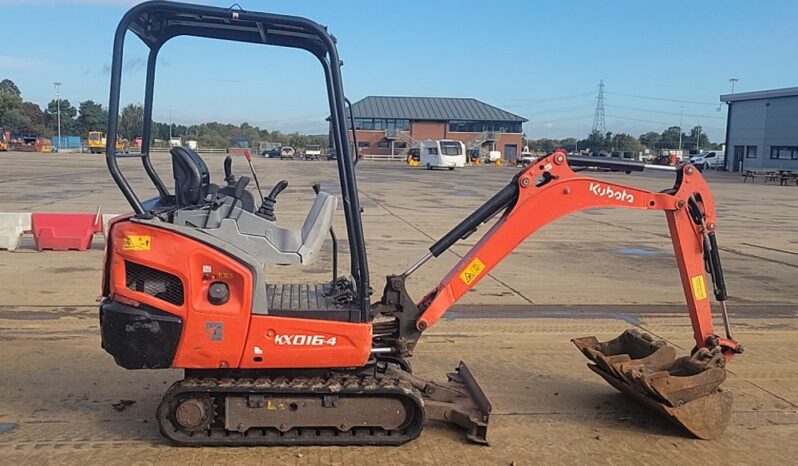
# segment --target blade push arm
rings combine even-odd
[[[727,330],[726,338],[719,338],[714,331],[705,270],[711,274],[716,298],[723,303],[726,297],[715,240],[716,219],[713,200],[705,180],[692,165],[678,166],[676,186],[667,192],[653,192],[581,176],[572,170],[565,154],[556,151],[520,172],[509,185],[429,249],[436,256],[504,208],[505,212],[490,229],[444,278],[437,287],[424,297],[418,306],[421,313],[416,321],[417,330],[423,331],[433,324],[459,299],[483,278],[526,238],[543,226],[570,213],[593,208],[625,208],[665,211],[697,347],[721,347],[728,358],[740,349]]]

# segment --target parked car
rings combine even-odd
[[[261,156],[268,158],[279,158],[281,154],[281,149],[280,147],[276,147],[271,149],[265,150],[261,152]]]
[[[304,158],[308,160],[319,160],[322,155],[321,145],[310,144],[305,147]]]
[[[283,159],[293,159],[295,154],[295,150],[291,147],[289,146],[285,146],[281,148],[280,153],[280,158]]]
[[[689,162],[696,166],[699,170],[703,171],[709,169],[719,169],[725,167],[725,153],[721,150],[713,150],[709,151],[704,151],[689,158]]]
[[[333,147],[328,147],[327,156],[327,160],[337,160],[337,156],[336,149]]]

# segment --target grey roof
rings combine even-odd
[[[529,120],[472,98],[426,97],[369,96],[353,104],[352,108],[354,116],[360,118],[391,118],[417,120],[429,120],[446,121],[453,120],[525,122]]]
[[[749,100],[762,99],[778,97],[798,96],[798,87],[791,87],[789,88],[785,88],[752,92],[729,94],[721,95],[720,100],[724,102],[729,102]]]

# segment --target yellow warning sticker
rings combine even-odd
[[[702,300],[707,298],[707,294],[704,276],[703,274],[691,277],[691,281],[692,287],[694,297],[696,301]]]
[[[128,251],[149,251],[151,248],[151,237],[148,235],[130,235],[124,237],[123,250]]]
[[[485,265],[479,258],[475,257],[464,269],[459,276],[460,278],[466,285],[470,285],[481,273],[485,269]]]

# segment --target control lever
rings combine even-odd
[[[258,178],[251,160],[251,153],[249,149],[245,149],[244,155],[247,160],[256,185],[257,190],[261,199],[263,199],[263,194],[261,190]]]
[[[277,196],[288,186],[288,182],[285,180],[281,180],[272,189],[268,196],[264,197],[261,206],[255,214],[269,221],[276,221],[276,216],[274,210]]]
[[[235,185],[235,177],[232,172],[232,157],[229,155],[227,155],[224,161],[224,170],[225,176],[224,180],[229,187]]]
[[[244,192],[250,180],[249,177],[241,176],[237,181],[235,185],[234,199],[229,209],[225,218],[229,218],[233,212],[237,202],[241,201]]]

